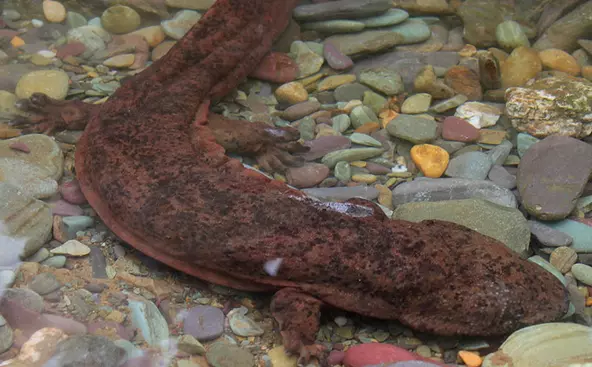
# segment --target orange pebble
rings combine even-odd
[[[380,119],[381,117],[381,122],[382,128],[386,128],[389,122],[398,116],[398,113],[394,111],[389,109],[389,110],[382,111],[379,115]]]
[[[586,306],[588,307],[592,306],[592,297],[588,297],[586,300]]]
[[[483,361],[481,357],[476,353],[467,351],[459,351],[458,355],[462,360],[468,367],[480,367]]]
[[[10,42],[13,47],[16,48],[20,47],[24,45],[25,45],[25,41],[21,38],[17,36],[14,36],[11,40]]]
[[[440,178],[448,166],[449,160],[449,153],[441,147],[429,144],[423,144],[421,145],[415,145],[411,150],[411,157],[413,161],[426,177],[435,178]]]
[[[367,122],[361,126],[356,129],[355,128],[355,132],[366,134],[369,134],[376,131],[380,129],[380,124],[376,122]]]

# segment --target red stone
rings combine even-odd
[[[86,46],[83,43],[79,42],[72,42],[58,47],[56,55],[58,58],[63,59],[69,56],[77,56],[82,54],[86,50]]]
[[[462,142],[471,142],[476,141],[479,137],[479,130],[465,120],[454,116],[450,116],[445,118],[442,124],[442,137],[447,140],[450,140]]]
[[[390,344],[374,343],[367,343],[354,346],[347,350],[343,362],[348,367],[362,367],[375,364],[408,361],[428,361],[420,356],[404,349]],[[436,362],[429,360],[429,362]]]
[[[75,179],[68,181],[64,182],[60,187],[60,192],[65,201],[70,202],[68,203],[80,205],[86,203],[86,199],[83,194],[80,188],[78,181]]]
[[[287,54],[272,52],[265,56],[258,66],[250,75],[252,77],[275,83],[286,83],[292,81],[296,78],[298,71],[298,66]]]
[[[448,69],[445,75],[445,82],[458,93],[467,96],[469,100],[473,100],[478,101],[483,99],[483,94],[481,85],[479,75],[468,67],[463,65],[457,65]]]
[[[318,163],[310,163],[300,167],[289,168],[286,174],[287,179],[289,184],[298,188],[309,188],[314,186],[318,184],[324,180],[330,173],[330,169],[326,165]]]

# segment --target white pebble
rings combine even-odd
[[[33,26],[33,27],[37,28],[41,28],[44,24],[45,23],[41,20],[37,19],[32,19],[31,22]]]
[[[394,173],[398,173],[407,172],[407,167],[403,165],[399,164],[397,164],[391,168],[391,171]]]
[[[37,52],[38,54],[47,58],[52,58],[56,56],[56,53],[53,52],[49,50],[41,50]]]

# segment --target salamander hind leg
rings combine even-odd
[[[319,329],[320,323],[320,310],[322,305],[321,301],[305,293],[300,292],[297,289],[285,288],[276,293],[273,298],[271,305],[271,311],[274,317],[278,322],[285,350],[290,353],[299,355],[299,363],[307,364],[312,358],[316,358],[323,362],[325,358],[325,347],[319,344],[315,344],[316,335]]]
[[[83,130],[88,122],[93,111],[98,109],[101,105],[96,105],[88,104],[78,100],[68,101],[62,101],[51,98],[44,94],[40,93],[35,93],[28,99],[24,99],[17,102],[17,107],[23,111],[30,113],[30,117],[19,117],[11,121],[9,124],[14,127],[21,129],[24,134],[31,133],[42,133],[49,134],[57,130]]]

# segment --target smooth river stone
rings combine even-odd
[[[487,200],[496,204],[512,208],[517,208],[517,202],[513,193],[509,190],[498,186],[490,181],[482,180],[474,180],[458,178],[442,178],[438,179],[428,179],[416,180],[398,185],[392,190],[393,194],[393,205],[398,206],[410,202],[415,202],[457,200],[474,198]]]
[[[566,218],[566,220],[551,222],[545,222],[545,226],[558,230],[572,237],[573,241],[570,247],[579,253],[592,253],[592,226],[572,220]]]
[[[342,53],[349,56],[354,56],[379,52],[391,48],[404,42],[404,36],[400,33],[388,30],[384,30],[368,30],[353,34],[336,35],[328,38],[325,40],[331,43]]]
[[[503,206],[481,199],[466,199],[464,200],[453,200],[433,202],[414,202],[401,205],[396,208],[393,214],[393,218],[416,222],[433,219],[447,221],[456,223],[498,240],[517,253],[522,257],[527,258],[530,240],[530,228],[522,213],[517,209]]]
[[[351,19],[364,18],[379,15],[392,8],[391,0],[339,0],[335,1],[306,5],[302,5],[295,8],[293,12],[293,17],[299,21],[314,21],[334,19]]]
[[[543,220],[558,220],[566,218],[575,207],[576,201],[582,194],[584,188],[592,172],[592,146],[584,142],[574,138],[562,136],[550,136],[532,145],[524,155],[521,160],[517,176],[517,185],[524,207],[531,215]]]

